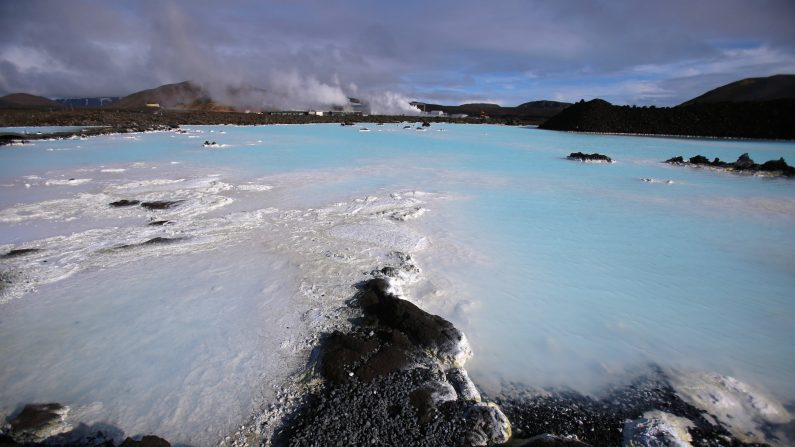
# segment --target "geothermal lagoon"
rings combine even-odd
[[[465,367],[480,390],[494,396],[508,389],[571,390],[594,397],[655,367],[665,371],[681,396],[751,435],[748,440],[773,442],[769,429],[789,421],[795,394],[795,181],[663,164],[669,157],[701,155],[732,161],[745,152],[758,162],[781,158],[795,162],[795,143],[572,134],[506,126],[435,124],[423,132],[395,124],[346,127],[332,124],[275,126],[181,126],[182,132],[156,132],[49,141],[0,148],[0,360],[0,416],[8,416],[29,402],[57,402],[70,406],[69,423],[88,431],[101,429],[113,439],[152,433],[178,444],[216,445],[275,403],[286,384],[305,372],[309,355],[323,333],[345,324],[341,311],[359,283],[398,252],[410,254],[421,271],[401,282],[402,297],[449,320],[465,333],[474,354]],[[615,163],[582,163],[565,159],[575,152],[607,154]]]

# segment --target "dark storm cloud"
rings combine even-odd
[[[542,98],[571,100],[601,95],[612,101],[676,103],[726,81],[795,70],[795,1],[575,1],[543,2],[521,1],[346,2],[282,1],[265,2],[155,1],[129,2],[35,1],[0,2],[0,92],[26,91],[50,96],[119,95],[165,83],[191,79],[217,89],[227,85],[251,85],[279,92],[283,106],[333,102],[346,95],[362,95],[391,106],[402,96],[423,99],[491,99],[511,104]]]

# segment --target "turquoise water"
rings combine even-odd
[[[409,225],[426,233],[432,246],[416,255],[428,282],[410,291],[423,306],[454,321],[467,334],[476,356],[466,365],[475,383],[492,390],[510,382],[545,387],[570,387],[591,393],[653,362],[667,368],[728,374],[768,390],[782,401],[795,400],[795,234],[795,180],[737,175],[709,170],[669,166],[660,162],[676,155],[717,157],[730,162],[746,151],[757,163],[781,157],[795,163],[795,143],[657,138],[571,134],[527,128],[463,125],[434,125],[427,133],[401,129],[402,125],[369,126],[372,132],[334,125],[241,127],[229,126],[185,126],[186,134],[167,132],[46,142],[0,150],[0,208],[92,190],[94,182],[112,183],[113,174],[128,179],[138,176],[136,162],[173,177],[200,170],[219,172],[243,181],[264,177],[277,185],[266,206],[310,208],[356,197],[407,189],[443,194],[449,199],[431,204],[429,213]],[[92,179],[84,184],[47,189],[22,187],[26,175],[46,179],[57,175]],[[2,224],[3,242],[26,242],[37,233],[23,224]],[[613,164],[585,164],[564,159],[575,151],[605,153],[617,161]],[[278,189],[279,178],[292,179],[290,189]],[[201,147],[206,139],[226,146],[212,149]],[[103,174],[100,167],[126,171]],[[245,209],[247,203],[240,199],[234,206]]]

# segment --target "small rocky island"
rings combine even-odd
[[[795,167],[788,165],[783,157],[777,160],[770,160],[760,165],[756,163],[749,157],[748,153],[744,153],[734,162],[725,162],[716,157],[711,161],[706,157],[702,155],[693,156],[686,160],[681,156],[676,156],[665,161],[665,163],[680,166],[705,167],[746,174],[793,177],[795,176]]]
[[[588,154],[581,152],[574,152],[565,157],[570,160],[593,163],[613,163],[613,160],[608,156],[602,154],[596,153]]]

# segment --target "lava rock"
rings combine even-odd
[[[126,207],[133,206],[141,204],[142,203],[138,200],[131,200],[124,199],[120,200],[109,203],[109,206],[114,207]]]
[[[739,156],[737,160],[733,165],[733,167],[738,170],[748,170],[753,169],[757,166],[754,162],[749,156],[747,152]]]
[[[700,155],[695,155],[697,156],[692,157],[689,159],[689,163],[695,165],[709,165],[710,163],[709,159],[704,156]]]
[[[175,207],[185,201],[183,200],[177,200],[175,201],[158,201],[144,202],[140,203],[141,207],[151,210],[161,210],[170,209]]]
[[[133,438],[127,437],[122,443],[119,447],[169,447],[172,445],[165,440],[156,436],[148,435],[149,436],[144,436],[138,441],[131,439]]]
[[[0,258],[12,258],[22,256],[24,255],[41,251],[41,249],[37,248],[25,248],[21,249],[14,249],[1,256]]]
[[[612,163],[612,159],[605,155],[596,153],[588,154],[580,152],[576,152],[569,154],[566,158],[570,160],[580,161],[585,162],[597,162]]]
[[[688,430],[694,424],[687,419],[678,417],[671,414],[659,411],[651,411],[643,414],[641,418],[626,421],[623,428],[624,438],[623,446],[632,447],[683,447],[691,445],[693,440]]]
[[[665,161],[665,163],[674,164],[684,164],[685,162],[682,156],[675,156]]]
[[[406,334],[411,341],[419,347],[429,350],[441,360],[455,366],[460,366],[470,354],[467,341],[463,334],[448,321],[438,316],[430,314],[422,310],[414,304],[396,297],[388,292],[389,282],[383,278],[375,278],[366,282],[358,296],[358,302],[366,316],[374,318],[383,325]]]
[[[45,404],[27,404],[17,416],[10,420],[11,436],[16,442],[24,443],[35,442],[33,443],[41,442],[53,436],[67,432],[73,428],[66,422],[65,418],[69,411],[69,407],[56,403],[49,403]]]
[[[171,224],[174,222],[167,220],[156,220],[158,221],[153,221],[148,223],[147,225],[150,226],[162,226]]]
[[[511,425],[508,419],[499,408],[494,404],[479,403],[472,406],[466,411],[465,415],[470,424],[470,430],[467,434],[467,440],[471,446],[485,446],[494,443],[505,443],[511,438]]]

